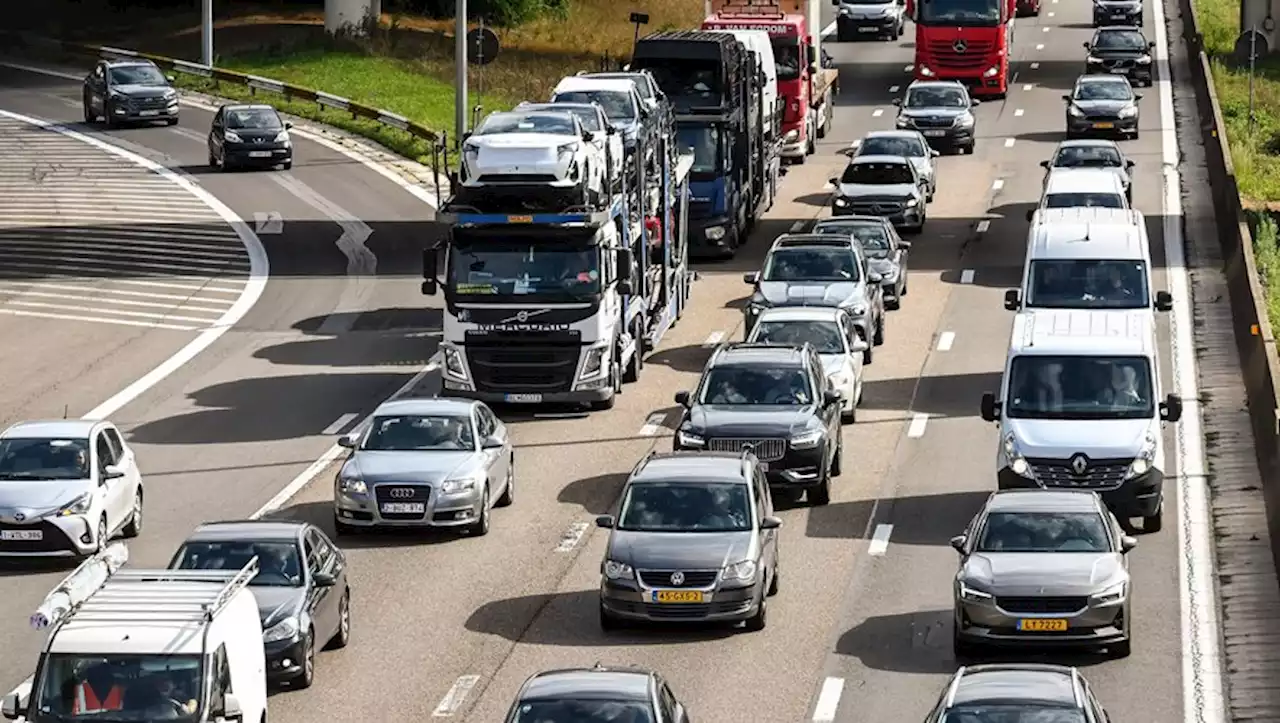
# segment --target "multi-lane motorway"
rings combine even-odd
[[[603,662],[641,665],[663,672],[697,721],[914,720],[923,718],[955,664],[950,648],[951,582],[957,557],[948,545],[994,486],[995,429],[977,417],[979,396],[997,386],[1012,320],[1001,304],[1002,290],[1017,283],[1027,227],[1023,214],[1038,200],[1043,160],[1063,135],[1063,95],[1083,66],[1081,43],[1090,37],[1088,4],[1047,0],[1040,18],[1017,20],[1010,96],[978,107],[977,153],[943,158],[929,226],[912,249],[910,291],[868,373],[862,414],[845,432],[845,464],[828,507],[785,509],[780,549],[786,578],[764,632],[657,630],[602,634],[596,620],[598,572],[605,537],[588,524],[612,505],[628,470],[649,448],[669,449],[675,391],[692,387],[712,345],[741,335],[742,271],[754,270],[769,239],[826,212],[826,181],[843,167],[837,151],[869,130],[892,127],[893,99],[910,80],[911,42],[827,44],[845,76],[831,135],[785,179],[784,197],[736,260],[702,267],[691,311],[672,331],[613,410],[591,416],[547,419],[507,413],[517,450],[517,501],[495,513],[493,532],[484,538],[372,536],[348,539],[356,623],[350,648],[319,656],[316,687],[271,698],[272,718],[285,723],[365,717],[404,722],[438,714],[478,721],[499,719],[523,678],[538,670]],[[79,127],[79,84],[54,76],[0,66],[0,110],[63,123],[125,149],[127,158],[68,135],[47,135],[36,149],[26,120],[0,117],[0,334],[28,342],[0,350],[0,408],[5,419],[87,413],[211,328],[221,334],[200,353],[108,409],[132,440],[148,483],[147,530],[130,548],[140,564],[162,564],[185,533],[200,520],[249,516],[292,482],[315,476],[277,511],[331,528],[331,465],[314,474],[334,438],[413,377],[412,394],[437,390],[435,374],[415,375],[434,351],[439,312],[418,291],[416,250],[431,232],[431,210],[419,197],[327,145],[299,138],[292,172],[216,174],[204,167],[208,111],[187,107],[180,127],[104,131]],[[1114,720],[1172,720],[1184,717],[1184,657],[1196,630],[1181,624],[1180,527],[1173,520],[1131,554],[1135,588],[1134,653],[1125,661],[1076,656]],[[1167,86],[1144,90],[1142,137],[1123,145],[1136,162],[1135,205],[1147,215],[1156,265],[1164,263],[1165,168],[1174,119]],[[30,672],[41,638],[24,621],[58,573],[5,567],[0,610],[0,684],[16,684]],[[234,296],[270,272],[264,290],[240,320],[216,316]],[[121,293],[145,282],[198,286],[152,298]],[[54,225],[76,226],[53,251],[30,240]],[[1172,387],[1171,327],[1161,319],[1166,386]],[[181,243],[144,244],[171,224],[186,228]],[[126,195],[130,172],[158,189],[144,198]],[[37,187],[43,177],[53,190],[24,201],[8,190]],[[1162,272],[1157,289],[1186,284]],[[143,168],[149,162],[173,170],[172,178]],[[1181,511],[1171,484],[1167,515]],[[1163,12],[1149,7],[1148,24],[1163,22]],[[139,327],[108,318],[145,320]]]

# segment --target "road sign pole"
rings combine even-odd
[[[213,46],[213,0],[202,0],[202,63],[208,67],[212,67],[214,63]]]
[[[455,138],[457,143],[461,144],[463,135],[467,129],[468,104],[467,81],[468,69],[467,36],[467,0],[457,0],[455,11],[455,54],[456,76],[455,80],[456,90],[455,102],[456,106],[455,120],[456,130]]]

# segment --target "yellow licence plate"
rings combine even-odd
[[[704,602],[704,592],[699,590],[659,590],[652,593],[654,601],[661,603],[700,603]]]
[[[1100,123],[1096,123],[1092,126],[1096,129],[1110,129],[1114,128],[1114,123],[1108,122],[1104,122]]]
[[[1068,630],[1068,622],[1064,619],[1024,619],[1019,620],[1018,629],[1023,631],[1044,632],[1062,632]]]

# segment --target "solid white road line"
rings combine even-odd
[[[93,316],[51,313],[17,310],[19,309],[0,308],[0,314],[14,316],[63,320],[137,327],[163,329],[179,331],[198,331],[201,327],[156,322],[138,321]],[[99,418],[86,415],[86,419]]]
[[[590,527],[590,523],[582,521],[572,523],[563,535],[556,549],[557,552],[568,552],[574,550]]]
[[[475,675],[465,675],[459,677],[437,706],[433,712],[433,717],[450,717],[462,707],[467,697],[479,682],[481,676]]]
[[[929,415],[924,413],[916,413],[913,416],[908,428],[907,433],[908,438],[918,438],[922,437],[926,429]]]
[[[824,681],[816,703],[812,719],[815,723],[830,723],[834,721],[846,680],[836,677],[827,677]]]
[[[960,283],[965,284],[972,284],[975,276],[975,270],[971,269],[964,269],[961,274]]]
[[[878,108],[873,111],[872,116],[873,117],[878,117],[882,116],[884,112],[883,109]]]
[[[949,351],[953,346],[955,339],[955,332],[947,331],[940,334],[937,345],[937,351]]]
[[[988,232],[991,223],[989,219],[985,219],[978,222],[975,228],[977,233],[982,234]]]
[[[997,192],[1001,190],[1004,186],[1004,179],[995,179],[992,184],[992,190]]]
[[[893,524],[879,524],[876,529],[868,546],[868,554],[872,556],[883,556],[887,551],[889,542],[893,528]]]
[[[725,333],[721,331],[717,331],[710,334],[704,342],[702,346],[705,347],[714,347],[720,344],[725,337]]]
[[[321,432],[325,435],[336,435],[342,433],[348,426],[351,422],[358,418],[359,414],[352,412],[342,415]]]
[[[639,436],[654,436],[662,430],[667,416],[665,413],[655,413],[650,415],[644,424],[640,429]]]
[[[1049,26],[1044,26],[1043,29],[1042,29],[1044,33],[1048,33],[1050,31],[1051,27]]]
[[[890,86],[889,91],[891,93],[895,93],[899,92],[901,86],[897,85],[892,85],[894,86]]]

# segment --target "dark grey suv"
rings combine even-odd
[[[602,629],[611,630],[624,621],[675,622],[745,622],[748,630],[763,630],[767,619],[767,597],[778,592],[777,539],[781,520],[774,516],[768,487],[754,454],[676,452],[668,454],[651,453],[635,466],[623,490],[617,514],[597,517],[597,526],[611,530],[601,572],[599,617]]]
[[[1046,723],[1109,723],[1110,717],[1094,695],[1091,687],[1076,668],[1049,664],[1014,663],[960,667],[947,684],[924,723],[969,723],[973,721],[1010,721]]]

